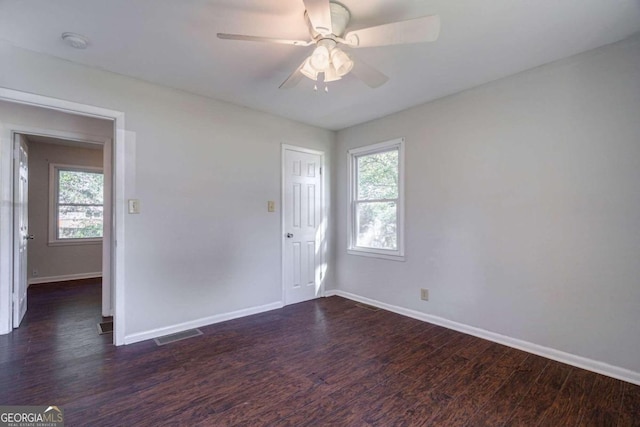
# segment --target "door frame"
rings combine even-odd
[[[125,279],[124,263],[125,249],[124,229],[125,219],[125,201],[124,197],[125,181],[125,116],[123,112],[4,88],[0,88],[0,100],[13,103],[29,105],[71,114],[110,120],[114,122],[114,133],[112,141],[104,145],[105,171],[110,167],[112,172],[111,189],[111,237],[108,242],[103,239],[103,272],[107,271],[111,284],[111,288],[113,296],[109,295],[109,301],[113,301],[114,329],[113,339],[115,345],[123,345],[125,333],[125,303],[124,299]],[[3,123],[0,133],[0,335],[12,332],[13,246],[14,207],[13,202],[13,133],[24,133],[17,130],[27,126],[14,126]],[[104,262],[106,254],[109,263]]]
[[[286,170],[286,164],[285,157],[286,151],[296,151],[316,155],[320,155],[321,160],[320,164],[321,170],[321,213],[322,217],[320,223],[321,232],[320,233],[320,264],[321,268],[320,289],[320,295],[325,297],[325,288],[327,265],[327,258],[328,246],[327,241],[328,219],[328,214],[327,210],[328,202],[326,198],[328,193],[325,189],[329,187],[328,176],[326,169],[326,157],[324,151],[286,144],[281,144],[281,182],[280,207],[281,226],[280,230],[281,246],[281,278],[282,304],[286,306],[286,295],[285,270],[286,266],[285,253],[286,236],[285,235],[285,213],[284,204],[285,200]]]

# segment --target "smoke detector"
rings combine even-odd
[[[89,42],[88,38],[82,35],[76,33],[68,32],[64,32],[61,36],[62,40],[68,45],[76,49],[84,49],[88,46]]]

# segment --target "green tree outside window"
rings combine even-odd
[[[103,238],[103,211],[104,177],[102,173],[83,170],[65,169],[57,169],[57,204],[56,208],[57,222],[57,239],[88,239]]]

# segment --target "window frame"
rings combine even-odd
[[[102,174],[104,180],[104,172],[103,168],[98,167],[71,165],[67,164],[49,163],[49,207],[48,224],[49,222],[48,245],[52,246],[79,245],[94,244],[101,244],[104,237],[59,239],[57,226],[58,222],[58,193],[59,189],[58,176],[58,171],[62,170],[67,171],[93,173],[98,173]],[[104,183],[103,181],[103,198],[104,196]],[[104,229],[104,215],[103,217],[103,231]],[[103,210],[104,208],[104,199],[103,201]]]
[[[404,230],[405,224],[405,181],[405,157],[404,152],[405,138],[395,139],[348,150],[348,197],[347,222],[348,244],[347,253],[353,255],[364,256],[399,261],[405,261],[405,234]],[[357,198],[358,178],[357,162],[359,157],[395,150],[398,150],[398,186],[397,209],[397,250],[392,250],[357,246],[357,222],[356,208],[359,201]]]

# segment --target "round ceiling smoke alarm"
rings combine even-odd
[[[74,48],[79,49],[84,49],[88,46],[89,42],[88,38],[79,34],[70,32],[64,32],[61,36],[63,41],[68,45]]]

